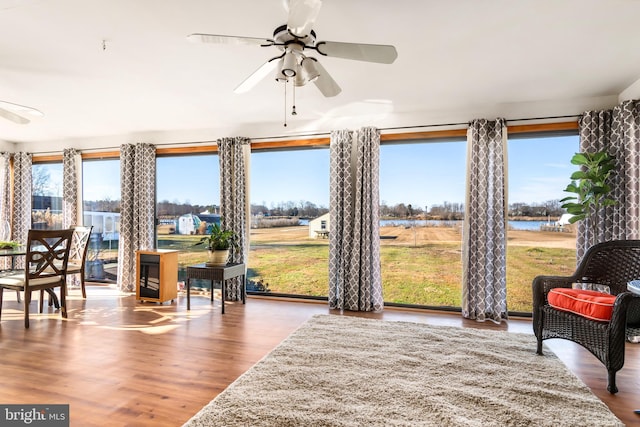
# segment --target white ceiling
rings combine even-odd
[[[297,117],[288,116],[289,127],[284,127],[283,85],[268,77],[247,94],[235,95],[232,89],[277,52],[276,48],[188,43],[186,35],[196,32],[270,38],[276,26],[286,23],[287,14],[280,0],[0,0],[0,100],[31,106],[45,112],[45,117],[21,126],[0,118],[0,138],[28,151],[41,152],[68,147],[106,147],[128,142],[176,143],[213,140],[226,136],[264,137],[311,134],[366,125],[388,128],[458,122],[501,116],[509,119],[577,114],[585,110],[612,106],[627,94],[640,97],[640,0],[325,0],[314,27],[319,40],[396,45],[399,57],[394,64],[386,65],[320,57],[321,62],[343,89],[341,95],[325,99],[313,84],[297,89]]]

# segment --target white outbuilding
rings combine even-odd
[[[314,219],[309,221],[309,237],[314,238],[328,238],[329,236],[330,216],[329,212]]]

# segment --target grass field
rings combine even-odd
[[[389,302],[435,306],[461,307],[462,264],[461,255],[461,231],[455,228],[435,227],[420,227],[412,229],[401,227],[381,227],[381,258],[384,300]],[[313,296],[326,296],[328,292],[328,239],[309,239],[307,226],[251,229],[248,279],[265,283],[272,292]],[[507,270],[507,298],[509,311],[531,312],[531,281],[538,274],[569,275],[575,268],[575,236],[570,233],[563,233],[511,230],[508,235]],[[192,246],[199,240],[199,236],[164,235],[159,237],[159,247],[181,250],[179,261],[182,266],[206,261],[207,254],[202,246]]]

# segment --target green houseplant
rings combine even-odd
[[[210,234],[202,238],[196,245],[205,245],[209,253],[209,260],[206,265],[226,265],[229,257],[230,250],[237,248],[237,235],[231,230],[224,230],[216,223],[214,223]]]
[[[16,248],[20,246],[20,243],[16,241],[0,241],[0,249],[12,249]]]
[[[615,205],[616,201],[610,198],[608,194],[612,191],[609,181],[615,169],[615,159],[605,151],[577,153],[570,159],[572,164],[580,166],[579,170],[574,172],[570,177],[571,181],[564,191],[575,194],[559,200],[564,203],[560,206],[566,209],[568,213],[574,215],[568,220],[571,224],[589,217],[592,229],[592,237],[595,238],[598,227],[598,218],[596,214],[602,207]]]

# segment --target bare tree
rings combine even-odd
[[[47,195],[50,188],[51,180],[49,171],[43,167],[32,167],[32,194],[35,196],[43,196]]]

